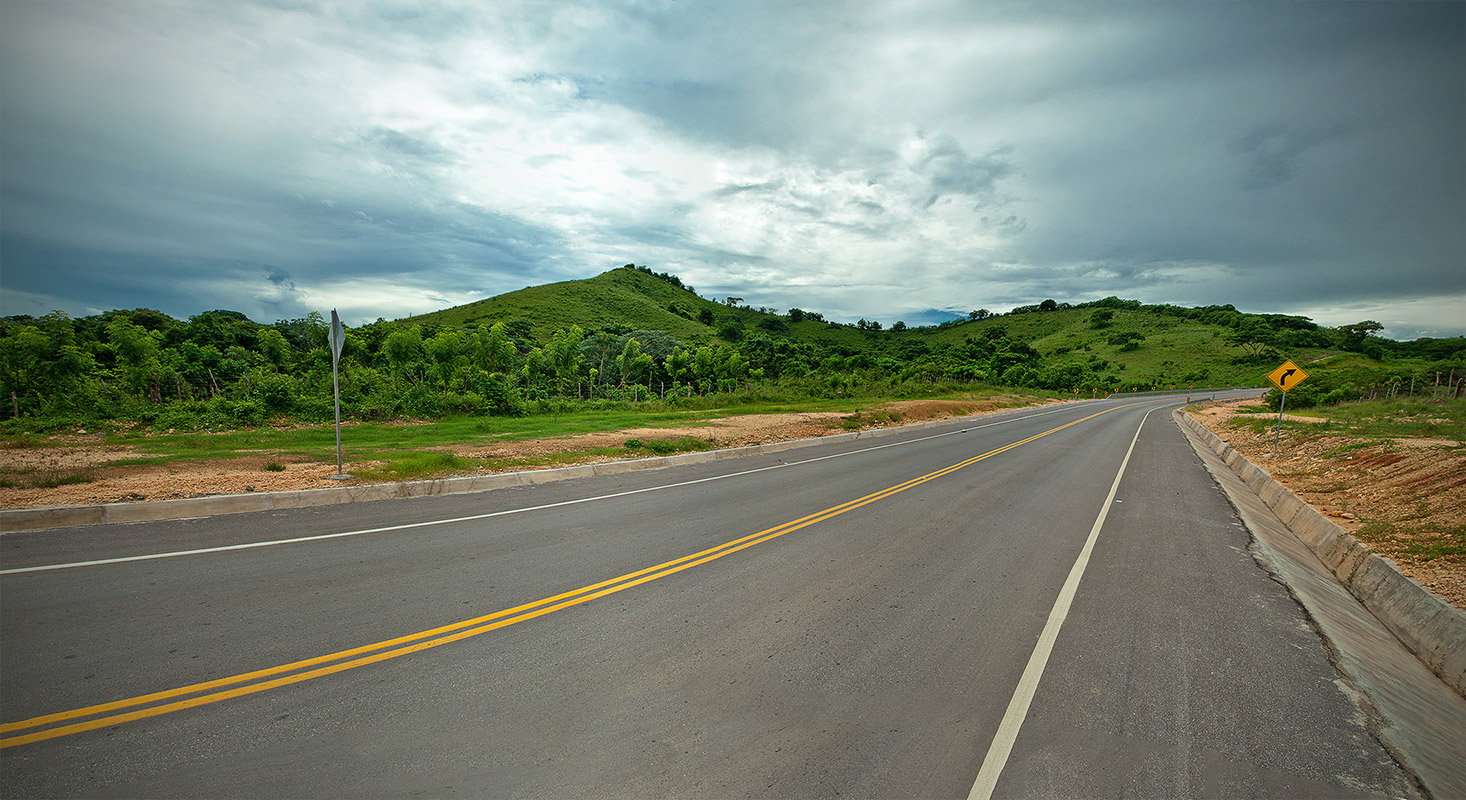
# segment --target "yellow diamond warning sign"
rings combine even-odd
[[[1309,376],[1293,362],[1289,359],[1267,376],[1272,383],[1285,393],[1291,390]]]

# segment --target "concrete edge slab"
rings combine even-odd
[[[211,496],[147,502],[116,503],[0,510],[0,535],[11,532],[101,524],[144,522],[423,496],[477,492],[598,475],[610,475],[798,449],[811,446],[899,434],[908,431],[955,424],[1023,410],[1023,407],[970,416],[945,418],[899,426],[701,452],[537,470],[390,483],[367,484],[313,489]]]
[[[1399,571],[1398,567],[1341,528],[1237,452],[1190,415],[1180,410],[1174,412],[1178,422],[1215,449],[1219,443],[1229,465],[1295,535],[1326,565],[1343,586],[1437,676],[1460,696],[1466,699],[1466,616]]]
[[[1173,416],[1250,532],[1257,559],[1283,584],[1306,612],[1323,639],[1337,672],[1341,691],[1356,699],[1372,733],[1413,776],[1426,796],[1437,798],[1466,797],[1466,699],[1428,663],[1434,660],[1427,647],[1462,650],[1449,619],[1443,621],[1439,613],[1456,611],[1400,574],[1391,562],[1378,556],[1363,562],[1347,586],[1308,544],[1274,514],[1272,508],[1243,482],[1239,470],[1228,466],[1213,448],[1214,435],[1178,409]],[[1416,600],[1421,592],[1436,604],[1434,611],[1394,608],[1393,589]],[[1417,633],[1420,644],[1410,644],[1382,621],[1388,615]],[[1354,538],[1334,526],[1339,537]],[[1453,615],[1459,633],[1459,612]]]

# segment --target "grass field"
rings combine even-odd
[[[587,456],[630,457],[702,450],[714,445],[706,438],[687,436],[628,441],[621,446],[514,459],[472,459],[441,452],[445,447],[555,438],[636,428],[686,428],[731,415],[830,412],[848,414],[846,428],[895,419],[888,413],[870,411],[886,401],[867,397],[793,403],[786,401],[754,401],[690,410],[654,402],[636,406],[521,417],[459,416],[427,421],[345,424],[342,428],[342,456],[345,461],[382,461],[383,465],[359,476],[371,480],[401,480],[479,470],[545,467]],[[46,437],[32,433],[0,438],[0,453],[3,449],[126,446],[139,454],[105,462],[108,467],[182,465],[250,456],[265,456],[267,472],[283,470],[286,463],[335,463],[337,435],[332,424],[283,428],[259,428],[229,431],[160,433],[123,431],[80,437]],[[55,474],[11,468],[0,463],[0,486],[33,486],[90,480],[90,470]],[[992,399],[991,391],[951,395],[949,399]],[[1005,401],[1017,405],[1042,399],[1024,395]]]

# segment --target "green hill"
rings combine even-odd
[[[574,325],[589,331],[662,330],[688,347],[724,342],[748,349],[751,341],[786,342],[817,352],[816,362],[829,355],[898,372],[914,363],[964,350],[978,358],[969,343],[992,341],[1000,330],[1008,341],[1034,351],[1033,368],[1068,374],[1068,378],[1047,383],[1117,389],[1235,384],[1258,385],[1282,357],[1310,363],[1338,356],[1348,350],[1339,333],[1295,316],[1246,314],[1228,306],[1193,308],[1148,305],[1116,298],[1073,305],[1051,301],[984,318],[897,330],[828,322],[815,312],[775,313],[708,300],[685,288],[675,276],[658,275],[645,268],[628,265],[591,278],[537,286],[398,321],[393,325],[467,327],[506,322],[530,343],[543,345],[554,331]],[[1394,342],[1368,337],[1383,349],[1374,356],[1384,356]]]
[[[703,308],[718,313],[727,309],[649,272],[627,266],[590,278],[529,287],[460,306],[407,318],[398,323],[462,327],[525,320],[535,342],[547,341],[554,331],[576,325],[587,331],[615,325],[638,330],[660,330],[684,341],[707,341],[713,328],[696,320]]]

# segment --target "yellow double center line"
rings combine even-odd
[[[29,730],[33,732],[0,739],[0,749],[75,734],[244,696],[415,653],[486,633],[647,583],[731,554],[888,497],[1064,429],[1125,406],[1093,414],[908,481],[822,511],[687,556],[553,596],[483,616],[347,650],[246,673],[121,700],[0,725],[0,735]]]

